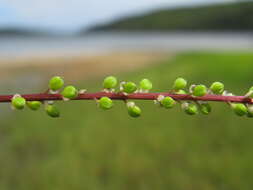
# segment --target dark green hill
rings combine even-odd
[[[116,30],[156,30],[160,31],[167,30],[253,30],[253,1],[250,2],[231,3],[194,7],[188,7],[162,10],[149,13],[144,15],[134,16],[126,18],[121,19],[111,23],[97,26],[90,29],[89,31]]]
[[[38,36],[42,36],[49,35],[49,33],[47,32],[42,31],[34,29],[18,28],[0,28],[0,37],[18,36],[27,37]]]

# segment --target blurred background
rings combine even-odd
[[[103,78],[108,75],[115,75],[121,80],[126,80],[138,83],[143,78],[149,78],[153,83],[154,87],[153,91],[166,91],[170,89],[175,79],[180,76],[186,78],[192,85],[201,83],[209,85],[214,81],[224,81],[227,90],[239,95],[244,94],[253,83],[253,2],[236,0],[112,0],[103,1],[93,0],[43,0],[1,0],[0,5],[0,94],[29,93],[44,92],[47,88],[48,79],[55,75],[63,76],[67,84],[74,84],[79,88],[85,88],[91,92],[101,90]],[[106,112],[98,109],[93,101],[58,102],[62,117],[58,119],[49,118],[42,109],[37,112],[28,110],[12,112],[9,104],[1,104],[0,113],[0,189],[7,190],[52,189],[127,190],[131,189],[146,190],[160,189],[191,190],[201,189],[206,190],[225,190],[252,189],[253,163],[252,145],[253,125],[252,119],[235,116],[226,104],[213,103],[213,113],[207,116],[199,115],[193,117],[184,114],[178,105],[173,110],[165,110],[154,105],[149,101],[135,101],[143,110],[142,118],[134,119],[128,117],[124,102],[115,102],[114,108]]]

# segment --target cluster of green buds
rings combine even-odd
[[[174,82],[173,86],[173,90],[172,92],[176,94],[189,94],[193,97],[201,97],[206,95],[207,94],[221,94],[224,90],[224,86],[223,84],[219,82],[215,82],[211,85],[209,89],[205,86],[206,85],[200,84],[196,85],[194,84],[189,87],[189,93],[185,90],[187,86],[187,81],[183,78],[177,78]],[[181,105],[181,107],[187,115],[195,115],[199,113],[199,112],[205,115],[209,114],[211,111],[211,107],[209,103],[205,101],[178,101]]]
[[[209,88],[208,88],[204,85],[200,84],[198,85],[191,85],[189,89],[189,94],[193,96],[194,97],[200,97],[204,96],[208,94],[218,95],[225,96],[233,96],[233,94],[228,92],[224,90],[224,84],[220,82],[215,82],[211,84]],[[194,115],[200,112],[206,115],[210,113],[212,109],[211,110],[211,105],[206,101],[193,101],[195,102],[184,101],[182,104],[182,108],[186,113],[190,115]],[[233,103],[228,101],[227,103],[228,103],[235,114],[239,116],[244,116],[253,117],[253,105],[241,103]],[[175,80],[173,88],[174,92],[178,94],[187,94],[187,92],[183,89],[187,87],[187,82],[184,78],[179,78]],[[253,87],[251,87],[248,92],[248,93],[243,97],[248,98],[248,97],[253,98]]]
[[[233,111],[234,111],[235,114],[239,116],[246,116],[250,118],[252,118],[253,116],[253,104],[234,103],[228,102],[228,103]],[[247,93],[246,93],[244,97],[247,98],[253,98],[253,87],[251,87]],[[233,96],[233,94],[231,93],[223,93],[226,94],[228,96]]]
[[[60,112],[58,108],[54,103],[54,101],[26,101],[26,99],[20,95],[18,94],[17,94],[13,96],[12,101],[12,108],[17,110],[21,110],[25,108],[25,106],[26,106],[32,110],[35,111],[40,109],[43,104],[44,106],[45,112],[50,116],[54,118],[60,117]],[[52,94],[58,94],[63,87],[64,85],[64,81],[62,77],[56,76],[51,78],[48,85],[48,89],[47,93]],[[76,88],[75,87],[70,85],[71,86],[66,86],[61,92],[62,97],[65,101],[76,98],[79,94]]]
[[[12,97],[11,104],[12,102],[12,108],[18,110],[23,110],[25,107],[26,106],[30,108],[30,109],[36,111],[34,110],[38,110],[41,106],[42,103],[39,101],[26,101],[26,99],[21,96],[22,95],[16,94]]]
[[[48,86],[48,90],[46,94],[50,94],[59,97],[57,100],[62,100],[67,101],[75,99],[82,99],[80,94],[84,95],[83,99],[92,99],[95,100],[99,108],[106,110],[113,108],[113,98],[122,100],[126,103],[127,112],[130,116],[135,118],[141,116],[142,110],[131,99],[146,99],[148,96],[150,100],[153,99],[156,104],[163,108],[168,109],[173,108],[176,104],[180,104],[183,111],[189,115],[195,115],[199,113],[206,115],[210,113],[212,109],[207,95],[217,95],[213,97],[221,97],[226,96],[226,98],[234,95],[224,90],[224,85],[220,82],[214,82],[208,87],[202,84],[191,84],[187,90],[188,82],[183,78],[177,78],[172,85],[172,90],[168,93],[149,93],[153,86],[151,81],[148,79],[143,79],[137,84],[131,81],[126,81],[118,82],[117,78],[113,76],[109,76],[104,79],[102,93],[93,93],[93,98],[84,98],[86,91],[85,89],[79,90],[73,85],[64,86],[64,81],[62,77],[56,76],[50,79]],[[15,94],[12,98],[11,101],[13,109],[21,110],[27,107],[34,111],[39,110],[43,105],[46,113],[51,117],[56,118],[60,116],[60,112],[54,101],[46,99],[42,99],[39,101],[28,101],[19,94]],[[243,116],[253,117],[253,104],[247,103],[244,101],[239,101],[235,102],[225,99],[224,101],[228,104],[236,115]],[[253,87],[251,87],[244,97],[249,99],[253,98]],[[181,94],[181,98],[176,98],[180,96]]]
[[[152,88],[153,87],[151,81],[148,79],[145,79],[141,80],[139,84],[139,89],[138,86],[133,82],[126,82],[124,81],[120,83],[120,91],[124,93],[126,95],[128,94],[140,92],[145,93],[149,92]]]
[[[78,95],[78,91],[75,86],[69,85],[64,87],[64,81],[62,77],[56,76],[50,79],[48,87],[49,87],[49,93],[54,94],[58,94],[59,92],[62,96],[64,101],[69,101],[67,100],[75,99]],[[48,102],[44,102],[45,106],[45,110],[48,115],[54,118],[60,117],[60,112],[58,107],[56,106],[54,101],[46,101]],[[62,88],[62,92],[61,90]]]
[[[120,82],[119,91],[119,93],[124,93],[122,94],[127,95],[135,93],[148,93],[152,88],[152,84],[150,80],[148,79],[142,79],[139,84],[139,86],[134,83],[135,82],[127,81],[129,82],[124,81]],[[117,87],[118,81],[115,76],[109,76],[105,78],[103,82],[104,91],[107,92],[114,92],[116,87]],[[134,102],[132,101],[125,100],[126,105],[128,113],[130,116],[135,118],[140,116],[142,111],[141,111],[140,107],[136,106]],[[105,110],[107,110],[113,107],[113,101],[108,97],[103,97],[96,101],[98,102],[99,107]]]
[[[224,90],[224,84],[220,82],[215,82],[211,84],[209,88],[202,84],[195,85],[195,84],[191,85],[188,91],[186,90],[187,86],[187,81],[183,78],[177,78],[174,82],[173,86],[172,94],[187,94],[193,97],[200,97],[204,96],[208,94],[219,95],[228,95]],[[156,98],[155,103],[164,108],[169,109],[173,108],[177,103],[181,104],[181,107],[187,115],[195,115],[199,113],[206,115],[210,113],[212,109],[210,104],[206,101],[192,101],[175,100],[169,96],[165,96],[161,94]],[[125,95],[137,93],[148,93],[152,88],[152,82],[148,79],[142,79],[139,84],[139,88],[134,82],[128,81],[124,81],[120,83],[119,91]],[[253,106],[248,105],[248,109],[244,104],[238,103],[234,103],[226,102],[231,105],[231,107],[237,115],[241,116],[247,113],[248,115],[253,117]],[[107,92],[112,91],[114,92],[117,85],[117,80],[114,76],[110,76],[106,78],[105,77],[103,85]],[[135,117],[139,117],[141,114],[141,109],[132,101],[126,101],[127,109],[130,116]],[[112,108],[113,104],[111,99],[107,97],[102,97],[98,102],[100,107],[105,110]],[[250,92],[253,97],[253,87]]]

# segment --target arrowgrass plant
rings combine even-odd
[[[135,103],[131,100],[154,100],[155,103],[164,108],[169,109],[173,108],[177,103],[181,105],[182,110],[189,115],[195,115],[199,113],[206,115],[211,112],[211,106],[208,101],[226,102],[237,116],[244,116],[253,117],[253,99],[251,98],[253,93],[252,86],[244,96],[236,96],[224,90],[224,84],[220,82],[213,82],[208,89],[203,83],[198,85],[192,84],[187,91],[187,81],[181,77],[176,79],[169,92],[149,92],[153,87],[152,82],[148,79],[141,80],[138,87],[134,82],[121,82],[119,86],[119,91],[114,90],[117,86],[118,82],[117,78],[113,76],[106,77],[103,82],[103,89],[99,92],[91,93],[84,90],[79,90],[72,85],[66,86],[64,89],[64,81],[62,77],[56,76],[50,79],[49,84],[49,89],[46,93],[34,94],[26,94],[22,95],[18,94],[12,95],[0,95],[0,102],[11,102],[13,108],[19,110],[24,109],[26,105],[32,110],[38,110],[44,103],[46,113],[51,117],[56,118],[60,116],[60,110],[55,106],[55,101],[84,100],[94,100],[101,109],[108,110],[113,107],[113,100],[121,100],[126,103],[128,114],[133,117],[139,117],[142,112],[141,108],[135,105]]]

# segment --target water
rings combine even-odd
[[[18,58],[24,56],[68,56],[84,54],[87,55],[91,55],[117,51],[168,51],[173,52],[177,51],[198,50],[234,50],[253,51],[253,34],[241,32],[231,33],[225,33],[219,32],[215,33],[209,32],[181,32],[159,33],[155,32],[149,33],[144,33],[140,32],[130,33],[125,32],[121,33],[101,33],[103,32],[80,36],[54,37],[28,37],[24,38],[18,37],[10,37],[0,38],[0,54],[1,58]]]

